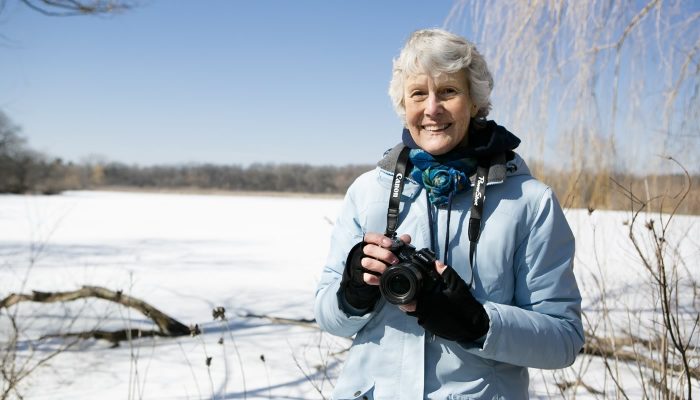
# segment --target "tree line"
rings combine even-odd
[[[17,126],[0,110],[0,193],[23,193],[56,194],[68,190],[99,189],[119,187],[160,190],[165,189],[191,189],[324,194],[344,194],[356,177],[375,166],[370,165],[318,166],[303,164],[290,164],[256,163],[248,166],[234,165],[199,164],[143,166],[114,162],[87,161],[82,163],[66,162],[59,158],[53,158],[31,148]],[[537,162],[531,162],[530,166],[535,176],[552,187],[565,208],[612,209],[624,210],[629,208],[630,199],[622,193],[627,189],[633,190],[637,193],[666,193],[673,196],[689,188],[688,199],[678,213],[700,214],[700,176],[670,175],[641,176],[607,170],[588,170],[570,171],[547,168]],[[654,203],[660,199],[639,199],[664,208]]]
[[[143,188],[183,188],[216,189],[239,191],[291,192],[333,194],[343,194],[355,178],[374,167],[369,165],[329,166],[313,166],[305,164],[262,164],[258,163],[245,167],[238,165],[223,165],[205,164],[150,166],[146,167],[132,166],[121,163],[108,163],[104,165],[92,165],[92,182],[98,186],[127,186]]]
[[[116,162],[97,162],[89,161],[82,163],[66,162],[60,158],[54,158],[31,148],[21,134],[21,130],[0,110],[0,193],[28,193],[55,194],[67,190],[104,188],[116,186],[142,188],[181,188],[218,189],[236,191],[300,192],[305,193],[343,194],[354,179],[362,173],[371,169],[373,165],[317,166],[302,164],[290,164],[256,163],[249,166],[204,164],[140,166]]]

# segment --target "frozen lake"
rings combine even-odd
[[[205,333],[196,337],[142,339],[113,348],[104,341],[86,340],[54,358],[25,381],[21,388],[27,399],[133,399],[272,398],[316,399],[328,394],[350,341],[324,334],[312,327],[274,323],[261,318],[242,317],[248,313],[295,319],[311,319],[314,290],[327,253],[332,224],[342,202],[340,198],[104,192],[77,191],[53,197],[0,195],[0,298],[14,292],[75,290],[84,285],[102,286],[141,298],[185,324],[198,324]],[[596,321],[587,325],[609,330],[603,322],[612,315],[625,316],[632,310],[642,316],[657,307],[646,289],[649,279],[626,235],[631,213],[567,210],[567,216],[577,239],[576,273],[584,298],[585,313]],[[99,299],[62,304],[29,304],[15,306],[24,335],[20,339],[19,360],[37,360],[62,344],[58,339],[44,341],[34,349],[31,340],[52,333],[100,328],[150,327],[150,321],[138,313]],[[670,255],[697,281],[700,255],[700,230],[698,217],[678,216],[667,238],[678,252]],[[552,372],[531,370],[532,396],[546,398],[557,393]],[[590,368],[591,384],[598,384],[602,366],[586,357],[570,370]],[[698,309],[698,294],[683,294],[680,299],[691,315]],[[225,306],[229,321],[213,321],[212,308]],[[3,315],[0,328],[4,338],[10,330],[9,322]],[[651,316],[648,326],[636,326],[639,335],[653,329]],[[634,387],[635,372],[620,372]],[[601,291],[607,293],[606,310],[601,309]],[[590,396],[580,389],[578,399]],[[562,380],[571,371],[558,374]]]

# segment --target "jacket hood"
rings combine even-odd
[[[529,168],[523,159],[515,151],[508,154],[502,153],[502,157],[493,157],[489,172],[488,183],[501,183],[506,177],[522,175],[531,175]],[[383,171],[393,175],[396,162],[401,151],[406,146],[402,143],[399,143],[392,148],[385,151],[382,159],[377,162],[377,167]],[[408,176],[406,179],[410,179]]]

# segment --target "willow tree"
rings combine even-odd
[[[695,157],[700,141],[700,53],[700,3],[693,0],[659,0],[637,1],[606,0],[568,1],[559,0],[515,1],[500,0],[486,1],[457,0],[446,22],[446,27],[470,37],[486,56],[495,78],[493,115],[524,139],[523,153],[575,171],[610,171],[647,174],[662,169],[661,156],[673,156],[692,169],[697,167]]]
[[[697,174],[700,170],[696,155],[700,141],[700,3],[694,0],[598,0],[576,1],[552,0],[511,1],[503,0],[481,1],[457,0],[445,24],[475,41],[486,57],[494,74],[493,115],[524,139],[521,153],[554,168],[537,171],[546,178],[555,167],[569,172],[567,193],[580,196],[572,205],[606,206],[611,192],[605,189],[613,174],[659,175],[678,163],[664,162],[670,156]],[[595,275],[583,289],[592,306],[584,314],[587,341],[583,352],[600,359],[606,370],[600,375],[586,375],[590,357],[565,373],[564,380],[556,382],[564,397],[576,398],[576,389],[590,391],[595,397],[689,399],[700,384],[699,334],[698,274],[690,267],[698,264],[693,255],[681,255],[680,244],[686,233],[675,231],[671,221],[683,202],[700,203],[690,197],[690,175],[685,175],[677,196],[663,196],[650,177],[647,192],[639,193],[614,180],[614,186],[622,190],[632,217],[625,222],[641,268],[623,291],[638,290],[637,304],[622,304],[617,296],[607,294],[604,267],[596,253],[579,256],[580,276]],[[615,243],[614,231],[600,233],[603,241]],[[665,202],[651,207],[655,193]],[[592,266],[586,271],[587,258],[595,258]],[[620,379],[632,370],[632,379]],[[665,214],[646,211],[670,211]]]

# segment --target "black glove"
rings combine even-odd
[[[489,318],[483,306],[473,296],[463,279],[456,273],[452,267],[447,266],[441,276],[442,280],[432,291],[421,293],[417,300],[416,311],[407,314],[418,317],[418,324],[431,333],[451,341],[466,342],[475,340],[485,335],[489,328]]]
[[[349,305],[360,310],[372,310],[380,295],[380,291],[378,286],[369,285],[364,282],[363,277],[363,273],[367,271],[361,266],[361,260],[365,256],[363,249],[367,243],[363,241],[355,245],[349,252],[340,286],[340,291]]]

